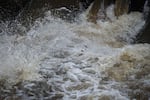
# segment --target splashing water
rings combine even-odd
[[[150,44],[131,44],[136,36],[139,30],[143,27],[144,23],[142,19],[142,14],[135,12],[128,15],[124,15],[117,19],[113,19],[112,22],[106,21],[107,22],[98,21],[98,24],[93,24],[86,21],[85,14],[81,14],[79,21],[72,23],[68,23],[58,18],[54,18],[47,12],[45,17],[43,20],[44,24],[41,22],[37,21],[39,27],[34,27],[24,36],[16,36],[18,35],[8,36],[4,35],[0,36],[0,80],[1,78],[0,87],[0,99],[10,100],[14,99],[31,100],[35,99],[40,100],[83,100],[126,100],[140,98],[149,100],[150,93],[148,89],[150,86],[149,64],[150,60]]]

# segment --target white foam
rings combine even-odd
[[[51,78],[48,79],[48,83],[53,86],[53,90],[55,93],[60,92],[58,89],[55,89],[55,86],[59,88],[63,92],[64,96],[64,100],[78,99],[84,96],[91,98],[97,99],[104,95],[115,99],[128,100],[127,94],[123,95],[118,89],[114,89],[112,83],[103,84],[103,88],[100,88],[103,76],[108,76],[102,73],[111,68],[116,64],[121,63],[129,65],[131,63],[122,61],[120,57],[125,53],[127,54],[141,63],[148,57],[150,45],[149,44],[145,44],[129,45],[128,42],[131,42],[136,35],[140,28],[144,25],[144,21],[142,19],[142,14],[138,13],[130,13],[132,14],[122,16],[117,20],[112,21],[114,22],[104,22],[98,21],[97,25],[88,22],[83,18],[81,22],[73,23],[68,23],[63,21],[59,19],[56,19],[49,15],[44,19],[49,20],[47,24],[41,24],[40,27],[34,27],[28,32],[26,36],[17,37],[13,36],[1,36],[0,43],[0,76],[7,77],[10,81],[17,82],[20,80],[34,80],[40,77],[39,71],[41,71],[47,75],[48,74]],[[71,90],[67,89],[71,87]],[[129,66],[124,66],[127,68]],[[127,69],[127,71],[131,69]],[[120,39],[123,38],[123,40]]]

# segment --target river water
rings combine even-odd
[[[72,23],[68,22],[56,17],[52,16],[50,11],[47,11],[44,18],[36,21],[34,26],[25,34],[27,35],[21,36],[16,34],[12,35],[6,35],[8,31],[7,24],[5,23],[1,32],[0,39],[0,99],[3,100],[149,100],[150,98],[150,45],[145,43],[146,44],[132,44],[137,34],[144,24],[142,13],[137,12],[133,12],[128,15],[122,15],[117,19],[112,15],[111,6],[107,13],[110,17],[111,21],[106,21],[98,20],[97,25],[86,21],[86,12],[80,14],[76,21]]]

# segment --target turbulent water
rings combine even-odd
[[[145,22],[144,22],[142,14],[137,12],[130,13],[129,15],[123,15],[116,19],[113,14],[108,11],[108,15],[111,16],[111,21],[104,21],[98,20],[98,24],[94,24],[86,21],[86,14],[84,13],[80,15],[76,22],[72,23],[67,22],[55,17],[51,16],[50,11],[47,11],[42,21],[36,21],[35,26],[32,27],[30,31],[25,34],[24,36],[14,35],[9,36],[4,34],[8,32],[4,27],[3,33],[0,37],[0,99],[3,100],[129,100],[133,99],[138,100],[150,100],[150,44],[132,44],[138,32],[143,26]]]

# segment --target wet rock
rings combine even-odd
[[[148,16],[147,20],[148,18],[147,23],[140,33],[138,35],[136,41],[136,43],[149,43],[150,45],[150,19],[149,21],[150,17],[150,11],[149,13],[149,18]]]
[[[143,12],[144,5],[146,0],[130,0],[131,4],[130,2],[130,12],[133,11],[138,11]]]
[[[83,10],[87,9],[94,0],[80,0],[82,8],[82,10]]]
[[[146,20],[146,23],[142,30],[141,30],[137,36],[136,41],[135,39],[135,43],[150,43],[150,33],[149,35],[150,31],[150,1],[148,0],[136,0],[138,1],[131,0],[131,6],[130,10],[132,10],[129,12],[134,11],[138,11],[143,12],[145,20]],[[144,7],[145,5],[146,9],[144,9]],[[144,11],[145,10],[147,11]]]

